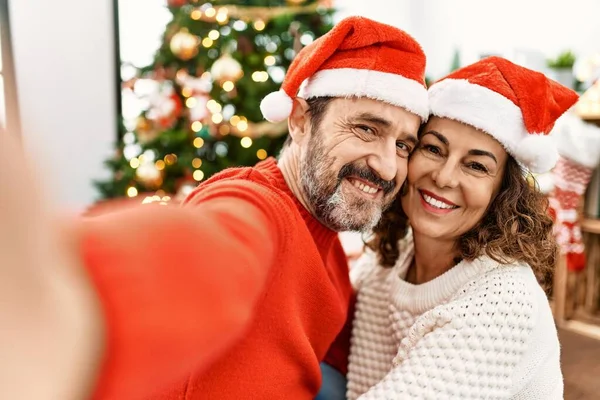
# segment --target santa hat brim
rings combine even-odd
[[[329,96],[334,97],[365,97],[401,107],[419,116],[423,123],[427,121],[429,114],[428,97],[427,90],[424,85],[416,81],[396,74],[364,69],[340,68],[336,69],[321,70],[302,84],[297,97],[308,98]],[[292,97],[281,90],[270,94],[263,99],[260,105],[264,118],[272,122],[278,122],[288,117],[292,108]]]
[[[520,163],[532,172],[545,172],[553,167],[558,157],[553,139],[546,135],[527,132],[522,115],[521,109],[509,99],[490,89],[470,82],[465,79],[445,79],[431,86],[429,90],[429,103],[431,115],[454,120],[470,125],[489,134],[502,144],[506,150],[510,154]]]
[[[328,96],[339,97],[365,97],[401,107],[419,116],[423,122],[427,121],[429,113],[427,90],[423,84],[400,75],[368,69],[339,68],[322,70],[318,72],[304,83],[301,87],[298,96],[304,98]]]

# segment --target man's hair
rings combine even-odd
[[[330,96],[325,96],[321,97],[313,97],[306,100],[308,104],[308,113],[310,114],[311,122],[311,127],[313,132],[317,130],[323,118],[329,104],[334,98]],[[289,134],[285,141],[283,147],[284,148],[288,147],[291,144],[292,140],[291,136]]]
[[[471,261],[484,254],[501,263],[521,262],[526,263],[532,268],[541,285],[548,292],[551,284],[558,248],[552,232],[553,223],[548,211],[548,201],[546,196],[524,178],[522,168],[513,157],[509,156],[504,174],[500,191],[479,223],[460,237],[457,244],[460,258]],[[399,240],[407,234],[409,222],[398,198],[384,214],[376,227],[371,241],[367,243],[368,247],[377,252],[380,264],[386,267],[394,266],[399,256]]]

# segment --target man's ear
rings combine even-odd
[[[288,119],[288,125],[289,135],[296,144],[300,144],[306,140],[310,133],[310,116],[308,112],[309,106],[305,99],[297,97],[293,101],[293,106],[292,111]]]

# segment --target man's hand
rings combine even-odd
[[[30,172],[28,163],[18,140],[8,132],[0,131],[0,220],[0,342],[2,346],[0,365],[0,399],[48,399],[65,400],[86,399],[94,383],[94,374],[100,358],[102,331],[100,311],[83,270],[78,266],[78,247],[75,233],[57,223],[49,211],[50,205]]]

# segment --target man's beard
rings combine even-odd
[[[371,168],[351,163],[345,165],[337,172],[331,170],[333,161],[323,150],[320,138],[321,132],[313,132],[305,157],[302,158],[300,167],[301,184],[316,218],[326,226],[337,232],[348,231],[355,231],[368,232],[378,223],[384,210],[389,206],[394,199],[392,195],[396,186],[394,181],[386,181],[379,177]],[[370,200],[359,195],[346,196],[343,192],[341,184],[343,179],[354,176],[371,183],[383,190],[383,198],[378,200]]]

